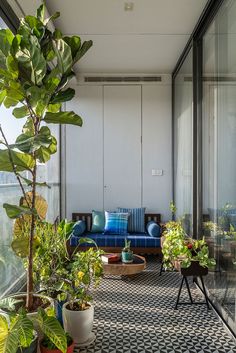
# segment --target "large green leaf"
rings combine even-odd
[[[13,162],[16,168],[16,171],[20,171],[29,170],[33,168],[35,164],[35,162],[32,156],[28,154],[24,153],[18,152],[12,150],[10,151]],[[13,171],[12,163],[11,163],[9,154],[9,150],[5,149],[7,150],[0,150],[0,171],[4,171],[11,172]]]
[[[53,103],[60,103],[64,102],[69,101],[73,98],[75,94],[75,90],[71,88],[67,88],[67,89],[63,91],[59,91],[52,99],[50,102]]]
[[[91,47],[93,45],[93,41],[91,40],[87,41],[85,41],[82,45],[82,47],[78,50],[74,59],[74,63],[75,63],[80,60]]]
[[[14,38],[14,36],[10,30],[8,29],[1,29],[0,32],[0,68],[4,69],[5,71],[7,68],[6,63],[6,59],[10,52],[11,45]]]
[[[9,73],[12,77],[12,78],[17,79],[19,74],[17,61],[14,59],[12,55],[9,55],[6,60],[6,63],[7,69]]]
[[[56,318],[52,316],[47,316],[42,309],[38,309],[38,317],[40,325],[40,327],[43,332],[56,347],[64,353],[66,353],[67,349],[67,341],[65,333],[62,327]]]
[[[67,36],[63,37],[64,41],[66,41],[66,43],[70,46],[73,59],[74,59],[74,58],[81,47],[81,40],[79,36]]]
[[[29,112],[27,107],[25,106],[20,106],[22,107],[14,108],[14,109],[12,113],[15,117],[16,118],[18,119],[23,118],[27,116],[29,116]]]
[[[62,74],[66,73],[70,71],[73,63],[72,60],[71,50],[68,44],[62,39],[56,39],[58,40],[54,40],[54,48],[57,58],[57,63],[60,70]]]
[[[60,12],[57,12],[48,18],[44,20],[44,25],[46,25],[51,21],[57,19],[59,16],[60,18]]]
[[[32,36],[22,39],[20,44],[19,49],[16,53],[15,56],[19,63],[19,67],[22,74],[28,78],[32,83],[36,85],[40,85],[46,73],[46,61],[41,50],[40,46],[36,37]]]
[[[17,332],[18,338],[18,342],[21,347],[29,347],[34,338],[33,331],[34,330],[32,321],[26,316],[21,314],[20,314],[17,319],[14,323],[12,327],[10,327],[10,330],[13,330]]]
[[[38,150],[40,147],[44,147],[49,148],[51,144],[55,142],[54,137],[52,136],[49,128],[45,126],[42,126],[38,134],[35,136],[30,136],[27,134],[22,134],[17,137],[16,142],[15,144],[10,145],[10,148],[16,148],[23,152],[28,153],[33,153],[33,152]]]
[[[63,112],[53,113],[47,112],[45,115],[44,121],[48,123],[63,124],[69,124],[73,125],[82,126],[82,118],[72,111],[68,112]]]
[[[18,348],[18,335],[16,331],[15,330],[6,334],[2,333],[0,333],[0,353],[16,353]]]
[[[4,207],[9,218],[13,219],[18,218],[23,215],[28,214],[28,215],[33,213],[32,212],[28,207],[24,206],[13,205],[6,203],[3,204],[3,209]]]
[[[45,13],[45,4],[44,3],[42,4],[38,7],[36,14],[39,21],[40,20],[42,22],[44,21]]]
[[[25,16],[24,21],[30,28],[31,29],[33,34],[40,40],[41,40],[44,34],[45,30],[44,24],[43,24],[41,20],[40,20],[36,17],[29,15],[27,16]]]

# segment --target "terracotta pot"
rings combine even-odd
[[[43,346],[40,343],[40,349],[41,353],[61,353],[61,350],[55,349],[53,349],[53,350]],[[66,353],[73,353],[75,344],[74,345],[74,341],[67,349]]]
[[[88,303],[91,306],[87,309],[82,311],[77,311],[69,310],[68,306],[69,302],[68,302],[63,305],[63,306],[62,310],[64,327],[65,331],[69,333],[75,343],[76,344],[80,344],[84,343],[88,340],[91,333],[92,332],[94,316],[94,307],[92,304]]]

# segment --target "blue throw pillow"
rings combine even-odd
[[[161,235],[161,228],[157,223],[153,221],[149,221],[146,226],[146,227],[148,234],[152,237],[160,237]]]
[[[145,233],[145,209],[147,208],[123,208],[119,207],[118,209],[117,207],[118,212],[126,212],[130,214],[129,220],[128,223],[128,230],[129,232],[138,233]]]
[[[109,212],[105,211],[105,223],[104,234],[127,234],[128,226],[128,220],[129,214],[127,213],[119,213]]]
[[[78,221],[77,221],[74,225],[72,229],[72,235],[75,236],[80,236],[84,233],[86,229],[86,225],[85,221],[80,220]]]

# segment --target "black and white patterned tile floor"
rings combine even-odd
[[[105,278],[95,295],[95,318],[93,331],[96,336],[95,343],[86,349],[82,349],[75,351],[82,353],[176,353],[231,353],[236,352],[236,343],[227,332],[212,310],[208,311],[205,305],[191,305],[179,306],[178,310],[173,309],[177,294],[180,280],[180,274],[168,272],[159,277],[160,264],[154,256],[148,259],[147,270],[131,279],[115,277]],[[194,285],[191,285],[194,301],[200,301],[204,300]],[[184,286],[181,301],[188,301],[187,293]]]

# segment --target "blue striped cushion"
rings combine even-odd
[[[131,241],[132,248],[139,247],[143,248],[147,248],[160,247],[160,237],[152,237],[149,235],[144,233],[142,234],[139,233],[126,235],[116,235],[112,234],[104,235],[101,233],[86,233],[81,237],[85,237],[93,239],[96,243],[98,247],[111,247],[115,249],[112,251],[117,251],[116,248],[124,248],[124,242],[125,238]],[[74,247],[78,245],[80,237],[77,237],[72,235],[70,239],[70,246]],[[88,243],[84,243],[80,246],[93,247],[96,245]]]
[[[129,232],[140,233],[145,233],[145,209],[147,208],[123,208],[119,207],[118,209],[117,207],[118,212],[128,212],[130,215],[128,223],[128,230]]]
[[[104,234],[127,234],[128,224],[128,219],[129,213],[121,213],[109,212],[105,211],[105,218],[106,222],[105,223]]]

